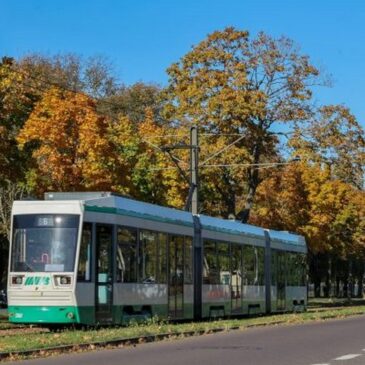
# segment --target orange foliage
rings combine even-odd
[[[311,251],[315,253],[322,252],[330,252],[343,257],[365,251],[365,193],[342,181],[329,178],[330,170],[322,168],[318,165],[309,165],[303,162],[298,165],[292,165],[281,171],[277,171],[269,178],[262,182],[257,191],[257,204],[250,222],[272,228],[293,231],[305,235]]]
[[[101,190],[109,188],[111,183],[111,175],[108,171],[111,161],[111,147],[107,137],[107,121],[96,113],[94,100],[82,94],[63,91],[56,88],[52,88],[43,94],[41,101],[35,107],[16,139],[21,147],[30,142],[34,142],[36,146],[32,153],[36,162],[36,166],[33,174],[38,191],[51,190],[59,190],[57,191],[96,189]]]

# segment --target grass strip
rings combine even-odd
[[[153,320],[145,324],[134,324],[127,327],[117,327],[87,330],[68,330],[58,333],[22,333],[20,329],[18,334],[0,337],[0,358],[8,358],[14,354],[26,356],[43,356],[57,352],[81,350],[85,348],[91,349],[99,347],[116,347],[145,342],[149,342],[168,338],[183,337],[210,333],[220,331],[227,331],[235,329],[244,329],[253,327],[283,324],[298,324],[313,321],[319,321],[328,319],[343,318],[350,316],[365,314],[365,306],[315,312],[296,313],[265,316],[253,318],[231,319],[204,322],[182,323],[177,324],[160,322]]]

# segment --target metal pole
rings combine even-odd
[[[190,160],[191,164],[191,186],[193,190],[192,194],[191,209],[192,214],[199,214],[199,202],[198,191],[199,187],[198,174],[198,169],[199,147],[198,134],[198,130],[197,126],[193,126],[190,130],[191,158]]]
[[[199,163],[199,151],[198,130],[197,126],[192,126],[190,130],[190,174],[191,182],[190,180],[189,199],[191,198],[191,204],[190,208],[193,215],[194,225],[194,256],[194,319],[199,321],[202,317],[202,246],[200,218],[196,215],[199,213],[199,195],[198,197],[199,181],[198,169]]]

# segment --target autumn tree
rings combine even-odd
[[[313,163],[318,163],[330,170],[330,177],[349,183],[361,190],[363,188],[365,168],[365,132],[357,120],[347,107],[336,105],[322,106],[307,122],[298,126],[289,141],[289,145],[292,149],[292,153],[298,156],[303,160]]]
[[[111,125],[109,138],[112,142],[118,157],[117,162],[120,173],[123,171],[128,178],[128,183],[120,182],[112,188],[116,191],[129,194],[135,198],[144,201],[164,205],[183,208],[188,185],[186,180],[180,176],[179,171],[173,163],[167,153],[163,151],[161,147],[173,143],[178,138],[184,136],[184,131],[174,131],[155,120],[153,110],[146,108],[144,118],[135,123],[127,115],[120,115],[118,119],[111,121]],[[186,161],[189,155],[185,152],[180,158]],[[184,162],[182,168],[186,168],[186,163]]]
[[[167,118],[182,127],[197,124],[202,131],[220,134],[238,134],[246,136],[235,145],[246,151],[246,163],[257,164],[271,158],[279,141],[277,133],[285,123],[288,130],[293,121],[301,122],[309,118],[313,109],[311,102],[312,96],[311,86],[321,83],[319,72],[310,62],[308,57],[301,55],[291,40],[284,37],[275,39],[263,33],[258,34],[257,38],[251,38],[247,31],[240,31],[234,28],[227,28],[222,31],[217,31],[211,34],[176,63],[167,70],[169,77],[169,84],[165,91],[166,103],[164,111]],[[245,169],[246,192],[244,202],[239,212],[232,212],[243,221],[247,221],[257,188],[261,181],[259,170],[254,167]],[[232,180],[232,174],[226,170],[227,182]],[[233,135],[228,141],[233,141]]]
[[[31,112],[34,105],[40,97],[40,93],[31,80],[19,72],[17,63],[11,58],[3,57],[0,62],[0,138],[1,142],[0,147],[0,211],[0,284],[6,270],[10,221],[11,206],[14,199],[18,199],[28,192],[25,180],[25,176],[30,164],[29,150],[27,149],[20,151],[17,147],[16,137]]]
[[[109,189],[112,183],[112,175],[109,168],[113,165],[111,146],[107,138],[108,125],[106,119],[97,114],[95,102],[89,97],[84,94],[70,92],[51,87],[37,104],[17,137],[20,148],[24,148],[27,144],[32,143],[34,147],[32,155],[36,164],[34,168],[28,172],[28,182],[36,191],[41,192],[45,190],[67,191],[84,190],[100,190]]]
[[[24,75],[34,81],[38,82],[41,89],[46,90],[53,86],[72,91],[85,93],[96,99],[107,97],[114,94],[118,87],[116,80],[112,73],[113,71],[112,65],[104,57],[94,57],[84,58],[76,54],[68,53],[66,54],[61,54],[48,57],[38,54],[30,54],[18,60],[19,71]]]
[[[122,85],[118,87],[114,94],[101,99],[99,103],[99,110],[105,114],[116,118],[120,115],[122,115],[129,118],[131,122],[137,124],[146,119],[146,110],[152,113],[154,120],[160,124],[163,122],[161,114],[162,103],[160,96],[161,90],[159,86],[152,84],[147,84],[142,82],[138,82],[129,86]]]
[[[365,193],[349,183],[332,177],[330,169],[320,163],[313,164],[303,161],[295,166],[289,166],[278,171],[274,171],[258,188],[256,202],[250,219],[252,223],[275,229],[292,231],[304,235],[308,245],[311,280],[315,283],[316,293],[318,294],[321,281],[325,281],[328,296],[331,285],[331,277],[337,279],[342,276],[342,281],[349,282],[351,267],[359,262],[362,262],[365,255]],[[363,269],[357,271],[359,285],[362,285]]]
[[[4,57],[0,64],[0,134],[1,138],[0,153],[0,168],[2,172],[0,180],[0,185],[7,180],[17,180],[22,178],[27,166],[28,151],[20,152],[17,147],[16,138],[19,131],[22,127],[29,116],[35,103],[39,100],[41,94],[36,88],[36,84],[32,84],[28,78],[20,72],[17,63],[13,59]]]
[[[105,59],[98,57],[84,59],[78,56],[68,54],[49,57],[37,55],[30,55],[18,60],[6,57],[2,58],[0,64],[0,168],[1,172],[0,179],[0,257],[6,260],[8,244],[8,230],[10,226],[10,211],[13,199],[18,199],[25,195],[34,194],[32,189],[41,190],[46,187],[36,187],[36,174],[37,169],[32,158],[33,148],[38,146],[34,141],[27,143],[19,150],[16,138],[44,93],[56,85],[62,89],[75,91],[79,90],[93,95],[93,97],[104,98],[111,95],[117,87],[116,82],[112,74],[112,69]],[[6,270],[6,262],[0,260],[0,282],[2,273]]]

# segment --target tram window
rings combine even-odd
[[[141,283],[157,283],[157,245],[156,233],[150,231],[140,230],[140,245],[139,268],[139,278]]]
[[[116,266],[116,281],[119,282],[129,283],[133,283],[137,282],[137,230],[132,228],[118,227],[117,240],[118,241],[117,248],[117,253],[116,257],[117,261]]]
[[[75,264],[77,240],[79,229],[79,216],[68,214],[49,214],[45,215],[31,214],[15,215],[13,219],[13,238],[11,258],[11,270],[15,272],[73,272],[75,269]]]
[[[203,271],[203,284],[219,284],[220,280],[219,275],[219,268],[217,260],[216,245],[215,241],[204,241],[204,248]]]
[[[288,276],[288,285],[291,286],[305,286],[305,276],[306,272],[305,257],[304,255],[295,253],[287,253]]]
[[[301,286],[306,286],[307,278],[307,266],[306,255],[302,254],[298,254],[298,267],[300,267],[300,271],[299,284]]]
[[[287,271],[287,285],[290,286],[297,286],[297,269],[295,266],[295,256],[297,256],[293,253],[286,253]]]
[[[286,266],[287,284],[289,286],[295,286],[295,281],[293,269],[293,259],[292,261],[293,255],[290,253],[286,252],[285,254],[284,252],[286,259]]]
[[[265,251],[266,250],[262,247],[256,247],[255,249],[257,252],[257,256],[258,260],[257,265],[258,263],[258,285],[264,285],[265,278],[264,269]]]
[[[232,258],[231,265],[232,285],[241,287],[242,283],[242,248],[240,245],[236,244],[232,244],[231,246]]]
[[[219,283],[222,284],[226,285],[230,285],[231,280],[230,267],[230,245],[227,243],[217,243],[218,264],[219,268]]]
[[[243,279],[244,285],[264,285],[264,248],[251,246],[243,246],[243,271],[244,275]]]
[[[91,260],[91,254],[92,232],[92,225],[89,223],[84,223],[82,233],[81,244],[80,248],[79,261],[77,277],[78,281],[90,281],[91,275],[90,276]]]
[[[192,279],[193,271],[192,266],[193,268],[192,253],[192,238],[190,237],[185,237],[185,251],[184,260],[185,258],[184,265],[184,280],[185,284],[192,284]]]
[[[296,254],[295,257],[296,272],[297,272],[296,282],[297,286],[305,286],[305,274],[306,270],[305,259],[304,255],[300,254]]]
[[[244,246],[243,249],[243,284],[246,285],[254,285],[255,279],[255,255],[252,246]]]
[[[158,263],[157,278],[157,282],[163,284],[167,283],[167,235],[163,233],[158,233]]]
[[[275,286],[277,283],[277,271],[278,270],[277,263],[277,251],[275,250],[271,250],[271,285]]]

